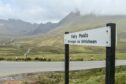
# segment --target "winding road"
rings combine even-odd
[[[0,61],[0,77],[5,76],[17,74],[26,73],[42,72],[53,71],[64,71],[64,62],[12,62],[4,61]],[[96,68],[100,68],[105,67],[105,61],[74,61],[70,62],[70,70],[83,70]],[[117,60],[116,62],[116,66],[125,65],[126,65],[126,60]]]

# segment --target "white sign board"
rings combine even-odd
[[[76,45],[84,45],[95,46],[99,46],[110,47],[111,45],[111,31],[110,27],[104,27],[100,28],[94,29],[84,31],[71,33],[67,34],[64,35],[64,42],[65,44]]]

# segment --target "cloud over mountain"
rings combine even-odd
[[[126,1],[126,0],[0,0],[0,19],[6,19],[10,18],[21,19],[25,21],[32,22],[32,23],[36,22],[38,23],[51,21],[56,22],[60,20],[65,16],[71,11],[76,10],[74,9],[79,9],[82,13],[83,14],[93,13],[98,14],[106,14],[117,15],[121,14],[125,15],[126,13],[125,7]]]

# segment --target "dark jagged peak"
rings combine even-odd
[[[8,21],[11,22],[25,22],[19,19],[13,19],[9,18]]]
[[[50,25],[54,23],[51,22],[47,22],[46,25]]]
[[[13,19],[9,18],[8,21],[8,22],[15,23],[21,23],[28,24],[32,24],[29,22],[27,22],[20,19]]]
[[[80,16],[80,11],[76,10],[78,11],[73,11],[71,12],[59,22],[59,24],[68,23],[66,22],[72,21],[79,18],[81,15]]]
[[[90,14],[86,14],[83,16],[88,17],[96,17],[97,15],[93,13],[88,13]]]
[[[80,16],[80,11],[74,11],[70,12],[66,17],[68,18],[69,17],[76,16],[74,17],[79,16]]]
[[[75,10],[75,11],[70,12],[67,17],[70,16],[80,16],[80,11],[79,10]]]
[[[80,16],[80,11],[76,8],[74,12],[73,10],[74,15],[79,16]]]
[[[32,34],[36,34],[45,33],[55,28],[56,28],[57,24],[57,23],[48,22],[46,23],[41,23],[37,28],[37,29],[32,32]]]
[[[6,22],[6,20],[0,19],[0,23],[2,23]]]
[[[18,19],[15,19],[9,18],[8,21],[22,21]]]

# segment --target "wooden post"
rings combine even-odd
[[[115,84],[115,53],[116,39],[116,24],[112,23],[109,23],[105,26],[109,26],[111,29],[111,46],[110,47],[106,47],[106,84]]]
[[[65,84],[69,84],[69,44],[65,44]],[[65,34],[68,34],[70,32],[65,32]]]

